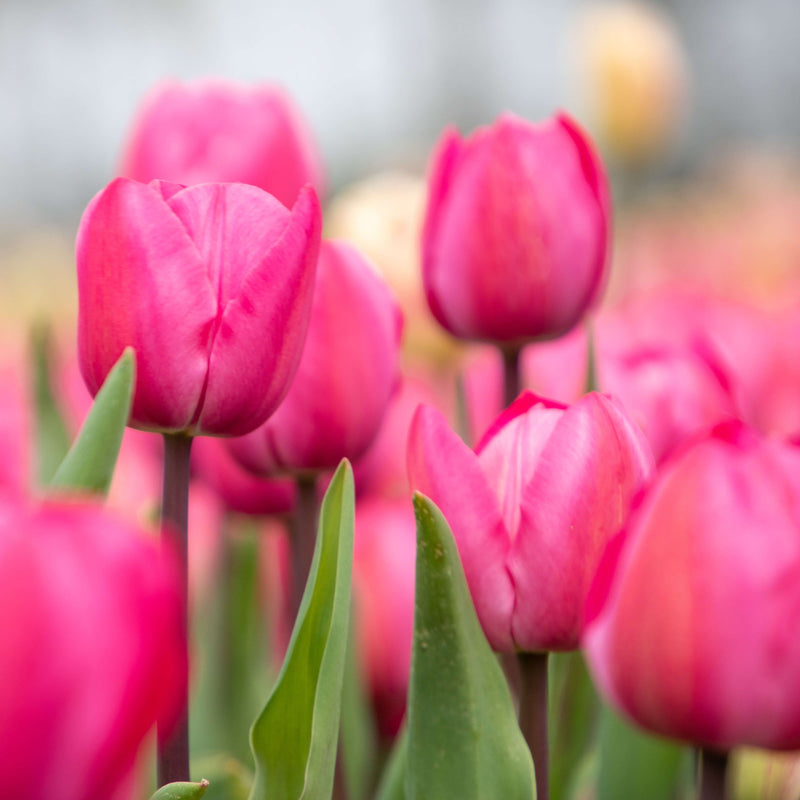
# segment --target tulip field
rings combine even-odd
[[[800,181],[788,170],[740,164],[645,191],[647,167],[673,138],[681,78],[675,70],[659,112],[611,105],[589,123],[564,110],[535,121],[507,110],[470,131],[443,124],[423,170],[375,174],[347,187],[331,187],[313,128],[289,91],[267,82],[247,84],[220,78],[159,82],[131,112],[115,173],[87,199],[63,265],[73,288],[49,292],[47,319],[24,312],[8,271],[0,378],[0,797],[15,800],[776,800],[800,799],[800,400]],[[649,124],[625,126],[628,113]]]

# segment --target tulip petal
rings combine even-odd
[[[449,427],[441,414],[430,406],[420,406],[413,419],[408,439],[408,462],[409,478],[412,488],[431,498],[440,509],[452,528],[477,613],[487,637],[495,650],[506,651],[513,649],[510,624],[514,600],[513,578],[505,565],[511,542],[500,512],[498,501],[491,489],[476,456]]]
[[[606,543],[623,526],[632,498],[652,471],[652,455],[643,434],[631,423],[614,401],[593,392],[568,409],[555,428],[540,456],[534,476],[523,491],[520,530],[512,545],[509,567],[517,588],[517,602],[512,623],[513,639],[520,648],[528,650],[574,649],[578,645],[583,605]],[[582,598],[580,602],[566,602],[568,598]]]
[[[207,388],[196,426],[200,432],[235,436],[247,433],[262,424],[284,397],[298,365],[309,322],[321,227],[321,214],[316,194],[306,186],[286,221],[284,231],[269,249],[261,251],[261,260],[250,268],[237,285],[235,281],[227,284],[223,295],[227,300],[210,353]],[[250,224],[257,228],[259,220],[273,225],[276,201],[261,193],[266,200],[254,204],[248,217]]]
[[[208,363],[208,344],[217,305],[202,261],[193,243],[157,188],[126,179],[117,179],[95,197],[82,217],[77,239],[77,256],[79,295],[79,351],[82,374],[91,392],[95,394],[126,346],[134,347],[137,357],[137,379],[132,415],[140,426],[182,431],[189,425],[201,395]]]

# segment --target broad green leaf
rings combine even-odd
[[[102,494],[106,494],[111,482],[123,435],[129,417],[135,378],[135,357],[132,348],[127,348],[110,372],[98,393],[77,438],[50,482],[50,488],[76,490]]]
[[[204,796],[209,786],[208,780],[203,780],[198,783],[190,782],[179,782],[167,784],[159,789],[151,798],[151,800],[198,800]]]
[[[599,750],[600,757],[597,796],[597,800],[672,800],[679,794],[681,785],[687,770],[687,760],[692,756],[689,748],[648,735],[634,727],[608,708],[604,706],[600,721]]]
[[[581,653],[577,651],[568,653],[552,653],[550,657],[550,688],[549,711],[550,749],[550,800],[564,800],[572,796],[580,764],[586,756],[593,741],[600,709],[599,702]]]
[[[36,477],[38,485],[46,485],[51,479],[69,449],[70,437],[60,409],[54,395],[52,384],[52,359],[50,330],[46,327],[37,327],[32,334],[33,387],[35,414],[36,450]]]
[[[251,746],[256,760],[256,778],[250,800],[330,800],[336,759],[350,612],[354,511],[353,471],[345,460],[337,470],[323,501],[313,562],[286,656],[275,687],[264,709],[251,729]]]
[[[476,615],[450,528],[435,504],[418,493],[414,499],[417,527],[416,595],[409,701],[409,729],[407,795],[410,800],[532,800],[535,796],[534,769],[528,749],[518,726],[511,697],[503,672],[484,635]]]
[[[357,654],[357,643],[355,627],[355,617],[353,612],[351,619],[342,701],[341,724],[341,745],[348,800],[367,800],[375,769],[377,732],[369,702],[365,691],[367,683],[361,671],[361,666]]]
[[[376,796],[376,800],[406,800],[407,763],[408,741],[408,727],[404,725],[396,740],[388,761],[383,772]]]

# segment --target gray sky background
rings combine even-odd
[[[85,203],[112,175],[122,141],[137,103],[153,83],[164,76],[187,78],[216,74],[239,80],[271,80],[282,84],[292,93],[315,129],[333,188],[383,166],[421,163],[443,125],[453,121],[466,130],[488,121],[506,107],[534,120],[570,103],[565,35],[579,0],[296,0],[284,3],[257,0],[0,0],[0,227],[42,223],[75,224]],[[796,150],[800,128],[800,1],[791,0],[661,0],[678,24],[689,56],[693,83],[688,131],[682,156],[687,163],[695,162],[725,142],[745,140]]]

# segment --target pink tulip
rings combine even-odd
[[[599,380],[602,390],[619,398],[631,416],[640,426],[648,438],[656,461],[660,462],[690,436],[723,420],[739,416],[728,375],[712,351],[699,343],[692,347],[630,348],[603,356],[599,366]]]
[[[187,185],[211,182],[234,182],[254,185],[272,194],[288,208],[293,206],[302,187],[309,183],[321,194],[323,187],[323,172],[320,157],[307,125],[288,95],[276,86],[261,84],[251,86],[215,79],[208,79],[189,83],[166,81],[156,85],[143,103],[130,135],[120,171],[121,175],[143,182],[159,179]]]
[[[32,399],[29,395],[30,381],[21,354],[5,352],[0,368],[0,490],[22,495],[28,490],[32,476],[32,458],[33,428]]]
[[[207,184],[186,188],[161,182],[146,184],[117,178],[94,198],[83,215],[77,239],[79,306],[79,361],[88,388],[94,395],[126,345],[136,348],[137,376],[131,423],[151,430],[241,436],[263,423],[284,397],[299,360],[310,312],[320,227],[319,205],[312,190],[304,190],[291,213],[263,190],[239,184]]]
[[[398,383],[399,346],[402,321],[400,311],[388,287],[355,248],[343,242],[325,241],[321,248],[310,325],[299,369],[285,400],[269,421],[253,434],[230,442],[231,449],[244,465],[259,473],[332,469],[345,457],[355,459],[364,452],[376,435],[388,403]]]
[[[506,112],[491,127],[480,129],[464,141],[453,128],[444,133],[434,154],[430,171],[428,203],[423,235],[423,277],[429,304],[438,321],[456,337],[517,345],[529,340],[561,336],[576,324],[599,294],[606,272],[610,208],[609,190],[604,169],[585,133],[563,113],[537,126]]]
[[[794,628],[800,605],[800,447],[763,438],[738,421],[723,424],[667,461],[604,557],[586,607],[586,628],[582,643],[596,681],[603,694],[628,716],[652,731],[719,749],[742,744],[781,749],[800,748],[800,641]]]
[[[401,499],[366,498],[357,504],[353,571],[353,582],[356,614],[355,621],[365,674],[374,706],[379,729],[384,736],[391,737],[399,730],[405,711],[410,666],[413,631],[416,545],[414,513],[407,498]]]
[[[412,487],[430,497],[439,507],[452,528],[479,619],[493,648],[500,651],[570,650],[578,646],[584,601],[605,544],[623,524],[631,499],[649,477],[653,459],[644,437],[614,400],[593,392],[569,407],[524,392],[496,421],[473,452],[463,443],[434,408],[420,407],[409,438],[409,473]]]
[[[292,510],[295,500],[295,483],[290,479],[267,479],[255,475],[243,468],[231,453],[225,441],[209,437],[201,437],[192,446],[192,467],[198,478],[214,491],[228,510],[249,515],[286,514]]]
[[[0,784],[3,796],[20,800],[92,800],[109,797],[130,777],[141,743],[158,717],[174,715],[174,697],[179,688],[181,658],[177,577],[160,555],[156,544],[100,507],[84,503],[50,502],[36,508],[0,498],[0,609],[4,615],[0,640],[0,730]]]

